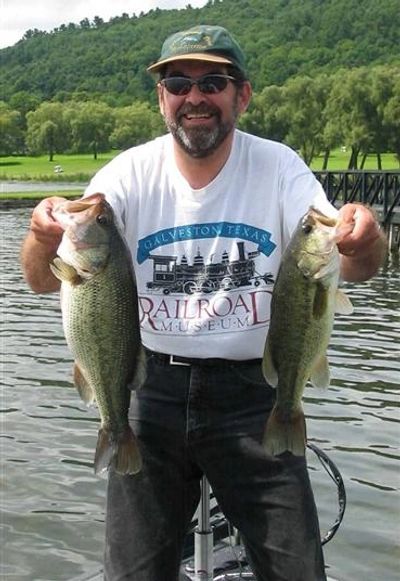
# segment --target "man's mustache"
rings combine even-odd
[[[219,109],[215,107],[211,107],[208,105],[202,104],[195,106],[188,104],[184,104],[177,112],[177,118],[180,120],[183,116],[188,115],[213,115],[219,117],[220,115]]]

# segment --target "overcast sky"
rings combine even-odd
[[[205,6],[207,0],[0,0],[1,13],[0,48],[13,45],[22,38],[25,32],[30,29],[50,31],[59,26],[71,22],[78,23],[86,17],[91,20],[97,15],[107,22],[112,17],[125,13],[130,16],[148,11],[157,7],[163,9],[184,8],[189,4],[194,8]]]

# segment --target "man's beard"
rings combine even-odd
[[[236,102],[231,120],[222,123],[221,115],[219,110],[202,105],[195,107],[191,105],[184,105],[177,111],[176,120],[165,118],[167,128],[184,151],[192,157],[199,158],[204,158],[212,154],[225,140],[235,125],[236,120],[238,116]],[[185,128],[182,123],[183,115],[194,114],[210,114],[214,115],[217,124],[213,127],[197,127]]]

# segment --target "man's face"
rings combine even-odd
[[[159,105],[167,127],[181,148],[192,157],[201,158],[207,157],[217,150],[220,146],[233,131],[238,117],[247,108],[251,93],[250,84],[246,82],[242,86],[238,86],[231,81],[228,81],[226,88],[219,93],[211,94],[203,94],[197,85],[193,85],[187,95],[172,95],[163,85],[158,85]],[[227,74],[227,69],[222,65],[204,62],[188,61],[180,61],[169,64],[164,77],[188,77],[192,79],[197,79],[207,74]]]

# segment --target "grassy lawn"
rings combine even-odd
[[[97,171],[117,154],[117,150],[102,154],[99,154],[97,160],[93,160],[93,155],[89,154],[70,155],[56,154],[52,162],[50,162],[48,156],[39,156],[35,157],[23,156],[18,156],[4,157],[0,158],[0,180],[6,181],[8,180],[25,181],[29,180],[42,181],[68,181],[87,182]],[[64,170],[60,173],[54,172],[58,165]]]
[[[99,154],[97,161],[93,159],[93,155],[89,154],[70,155],[58,154],[54,156],[54,160],[50,162],[47,155],[34,157],[22,156],[0,157],[0,180],[30,181],[73,182],[87,183],[96,171],[117,155],[117,151]],[[350,152],[338,149],[332,152],[329,159],[328,170],[343,170],[347,169]],[[382,155],[383,170],[399,170],[399,163],[394,154],[388,153]],[[366,161],[364,169],[377,170],[377,162],[376,155],[369,155]],[[323,156],[318,156],[311,165],[312,170],[322,170]],[[54,172],[57,165],[63,169],[60,173]],[[29,196],[38,197],[38,194],[30,193]]]
[[[332,151],[329,158],[327,170],[334,171],[347,170],[350,155],[350,151],[342,151],[338,149],[333,151]],[[400,170],[399,162],[394,154],[390,153],[383,153],[381,156],[383,170]],[[375,153],[368,155],[363,170],[377,170],[377,158]],[[318,171],[318,170],[322,170],[323,162],[323,154],[314,159],[311,165],[311,169]],[[361,155],[358,162],[361,163]]]

